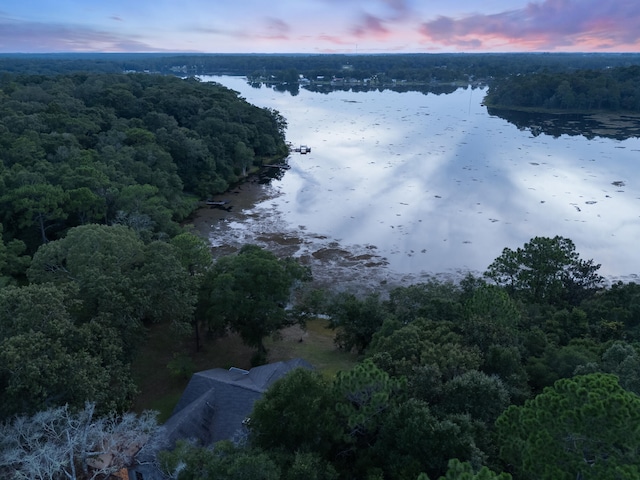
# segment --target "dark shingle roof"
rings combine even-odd
[[[253,405],[272,384],[296,368],[313,368],[309,363],[300,358],[256,367],[248,371],[237,369],[211,369],[194,374],[173,412],[171,418],[165,423],[164,428],[167,439],[172,446],[178,439],[194,439],[198,444],[207,445],[225,439],[232,439],[242,428],[242,423],[252,411]]]

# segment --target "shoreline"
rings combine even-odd
[[[271,212],[263,203],[279,194],[270,184],[262,184],[256,174],[226,193],[215,196],[215,200],[229,199],[232,207],[230,211],[214,207],[203,207],[198,209],[188,223],[200,235],[208,240],[214,259],[237,252],[243,244],[252,243],[261,246],[282,258],[289,257],[298,259],[302,265],[311,267],[313,278],[311,285],[318,288],[364,294],[375,292],[385,294],[396,287],[407,286],[432,280],[459,283],[466,275],[471,274],[478,278],[483,278],[482,272],[461,268],[438,272],[402,273],[390,268],[386,259],[377,253],[375,245],[344,245],[337,241],[315,232],[309,232],[304,225],[293,228],[283,228],[275,212]],[[605,289],[618,282],[629,283],[640,283],[640,274],[603,275]]]
[[[278,194],[270,184],[261,184],[258,176],[253,176],[224,194],[214,196],[212,200],[229,200],[230,211],[214,207],[203,207],[198,209],[187,223],[200,235],[207,239],[214,259],[237,252],[244,243],[251,243],[261,246],[282,258],[289,257],[298,259],[302,265],[311,267],[313,277],[312,286],[364,294],[374,291],[384,293],[396,287],[409,285],[435,279],[457,283],[469,273],[477,276],[482,273],[461,269],[439,272],[401,273],[391,270],[385,257],[379,255],[375,245],[347,245],[316,232],[309,232],[303,224],[293,228],[284,228],[274,212],[270,212],[268,206],[260,205]]]

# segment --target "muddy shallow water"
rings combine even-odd
[[[300,263],[311,267],[315,286],[319,287],[360,292],[385,290],[400,285],[406,285],[435,277],[454,280],[464,275],[467,271],[415,274],[399,273],[390,268],[388,260],[380,253],[375,245],[345,245],[324,235],[309,232],[304,225],[290,226],[279,216],[278,212],[260,204],[277,194],[271,186],[258,183],[255,178],[218,197],[233,204],[231,211],[215,208],[201,208],[192,220],[196,230],[209,238],[215,258],[236,252],[246,243],[258,244],[281,257],[294,257],[299,259]]]
[[[254,179],[219,197],[229,201],[232,210],[202,209],[194,220],[197,229],[209,238],[216,254],[231,253],[245,243],[257,243],[281,255],[294,256],[312,267],[315,279],[324,284],[348,289],[357,284],[367,289],[419,281],[434,276],[456,279],[468,272],[481,273],[505,247],[517,248],[534,236],[564,235],[574,241],[581,258],[592,258],[602,265],[601,274],[631,280],[640,269],[640,257],[634,253],[640,233],[640,186],[639,182],[640,140],[564,135],[554,136],[525,128],[488,113],[481,103],[485,91],[461,89],[450,95],[425,95],[415,92],[337,92],[325,94],[302,91],[296,97],[266,88],[252,88],[242,78],[218,77],[214,79],[232,88],[253,104],[279,110],[289,122],[287,138],[295,146],[306,144],[313,149],[307,156],[294,153],[288,160],[291,169],[268,185]]]

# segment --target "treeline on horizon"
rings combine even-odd
[[[274,162],[289,154],[284,135],[286,122],[276,111],[256,107],[239,98],[237,93],[217,84],[170,76],[139,74],[114,74],[22,75],[0,74],[0,216],[5,241],[23,242],[26,253],[31,254],[42,244],[62,236],[72,227],[89,223],[122,224],[132,227],[145,238],[171,237],[180,231],[178,224],[195,210],[199,201],[221,192],[267,160]]]
[[[505,78],[511,75],[547,72],[563,72],[588,69],[593,70],[636,65],[640,64],[640,54],[630,53],[518,53],[366,54],[362,55],[336,54],[192,54],[61,53],[57,54],[0,54],[0,71],[20,73],[53,74],[83,71],[110,73],[120,73],[124,71],[146,71],[165,74],[192,75],[222,74],[250,76],[268,76],[277,81],[295,81],[300,74],[312,79],[322,76],[326,78],[347,76],[360,80],[382,75],[389,80],[393,79],[420,82],[441,81],[467,81],[472,77],[478,79]]]
[[[53,75],[75,72],[97,72],[108,73],[141,72],[188,77],[200,75],[243,75],[255,84],[270,83],[277,89],[297,94],[301,76],[318,85],[303,85],[305,89],[326,93],[332,89],[392,89],[402,91],[416,90],[425,93],[448,93],[465,84],[490,86],[486,104],[505,109],[534,109],[540,111],[589,111],[634,112],[640,109],[639,79],[640,53],[578,53],[374,54],[356,55],[338,54],[136,54],[59,53],[55,54],[0,54],[0,72]],[[324,85],[333,79],[347,79],[346,87],[340,84]]]

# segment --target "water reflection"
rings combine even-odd
[[[383,86],[372,85],[369,83],[355,83],[345,82],[341,80],[322,83],[315,82],[310,84],[270,83],[259,81],[250,81],[246,83],[255,89],[272,89],[277,92],[287,92],[292,96],[296,96],[300,93],[300,88],[315,93],[328,94],[339,91],[359,93],[362,92],[377,92],[390,91],[399,93],[414,92],[418,92],[424,94],[434,94],[439,95],[452,93],[463,87],[454,83],[415,84],[411,84],[400,82],[396,84]],[[478,85],[474,85],[469,88],[477,89],[482,88]]]
[[[640,115],[598,114],[587,115],[577,114],[555,114],[529,113],[492,108],[488,108],[489,114],[500,117],[515,125],[520,129],[529,131],[532,135],[537,136],[543,134],[552,136],[556,138],[564,135],[583,136],[589,139],[600,137],[622,140],[635,137],[640,137]]]
[[[362,92],[382,92],[386,90],[399,93],[414,92],[418,92],[424,94],[434,94],[439,95],[452,93],[463,87],[453,84],[437,84],[413,85],[400,83],[396,85],[384,87],[360,84],[350,85],[351,84],[332,83],[330,84],[314,84],[302,86],[304,89],[316,93],[329,94],[338,91],[359,93]]]
[[[377,279],[398,275],[414,279],[435,272],[483,271],[504,247],[516,248],[535,236],[562,235],[573,239],[581,256],[603,264],[602,273],[619,277],[640,271],[640,257],[635,255],[636,239],[640,237],[640,188],[637,184],[639,138],[620,140],[599,136],[548,135],[489,114],[481,104],[485,90],[459,89],[446,96],[411,92],[338,90],[323,95],[302,88],[296,97],[266,88],[253,88],[240,78],[215,76],[214,80],[227,85],[255,105],[278,109],[288,121],[288,140],[295,145],[306,144],[313,148],[309,155],[292,154],[288,162],[292,169],[266,187],[266,199],[212,225],[211,235],[214,245],[252,241],[264,242],[312,262],[322,259],[329,269],[352,271],[355,264],[374,268]]]

